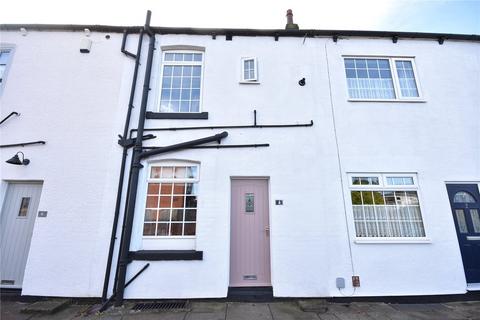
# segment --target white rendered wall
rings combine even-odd
[[[1,100],[1,112],[2,118],[14,111],[21,113],[21,117],[13,117],[0,126],[1,143],[5,144],[41,140],[46,140],[46,145],[1,149],[1,180],[43,180],[43,186],[39,210],[48,211],[48,217],[36,219],[23,285],[23,295],[69,296],[99,296],[102,286],[111,227],[120,159],[120,152],[116,143],[127,105],[119,100],[122,79],[126,58],[118,51],[122,35],[112,34],[108,41],[104,34],[92,33],[93,46],[89,54],[79,53],[80,40],[84,37],[83,32],[39,32],[31,31],[24,37],[18,32],[2,32],[1,43],[12,43],[16,45],[5,88]],[[32,162],[27,166],[15,166],[4,163],[18,151],[23,151]]]
[[[348,285],[343,294],[351,294],[350,278],[353,272],[348,248],[351,242],[355,272],[361,279],[361,286],[354,295],[401,295],[465,293],[466,284],[444,181],[480,181],[479,108],[479,58],[478,43],[447,41],[441,46],[433,40],[401,40],[395,45],[388,39],[342,39],[336,44],[329,39],[280,38],[278,42],[269,37],[233,37],[233,41],[225,41],[225,37],[166,35],[157,37],[157,55],[162,45],[193,45],[205,47],[202,110],[209,113],[209,120],[147,120],[146,127],[225,125],[253,124],[253,109],[257,109],[258,124],[305,123],[314,120],[314,127],[277,129],[227,129],[229,135],[221,144],[270,143],[270,147],[253,149],[192,149],[163,155],[148,160],[176,159],[200,161],[200,175],[196,249],[204,252],[203,261],[177,261],[155,262],[126,289],[126,298],[193,298],[226,296],[229,278],[230,202],[230,176],[269,176],[270,202],[272,284],[275,296],[292,297],[341,296],[335,285],[335,277],[345,277]],[[17,48],[2,99],[2,116],[14,110],[23,114],[1,127],[2,143],[46,139],[48,145],[23,148],[32,162],[28,167],[13,167],[3,162],[14,154],[14,149],[2,149],[2,179],[28,179],[45,180],[39,210],[49,210],[48,218],[37,218],[24,285],[24,294],[67,296],[100,296],[102,287],[115,201],[121,152],[115,135],[122,132],[134,63],[119,52],[121,36],[113,34],[108,42],[101,34],[95,34],[91,54],[81,55],[77,48],[83,33],[31,33],[26,38],[14,33],[3,33],[2,42],[17,43]],[[348,186],[344,186],[347,222],[351,235],[347,235],[340,171],[346,183],[346,172],[417,172],[419,181],[422,210],[429,244],[356,244],[354,240],[351,206]],[[414,56],[425,103],[348,102],[342,54]],[[196,131],[154,132],[159,137],[144,144],[165,145],[212,135],[224,130],[200,130]],[[260,85],[240,84],[240,57],[258,57]],[[140,185],[130,250],[140,250],[145,186]],[[334,110],[342,167],[339,171],[333,123],[326,52],[328,56]],[[139,261],[129,264],[127,280],[146,263]],[[139,107],[144,74],[141,69],[135,103]],[[152,76],[152,93],[158,92],[158,65]],[[150,94],[149,111],[156,111],[155,94]],[[274,206],[275,199],[284,199],[284,206]],[[147,170],[142,170],[140,178],[144,184]],[[135,51],[135,41],[133,37],[128,45]],[[136,127],[137,107],[131,125]],[[296,84],[305,76],[306,86]],[[47,77],[48,85],[38,86]],[[44,67],[37,61],[50,61]]]

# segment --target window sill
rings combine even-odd
[[[427,101],[423,99],[353,99],[349,98],[351,99],[347,99],[347,101],[352,102],[384,102],[403,103],[426,103]]]
[[[410,238],[412,239],[404,238],[381,238],[383,239],[375,238],[356,238],[353,243],[360,244],[428,244],[432,243],[431,239],[427,238]]]
[[[189,260],[203,260],[203,251],[187,250],[138,250],[140,251],[129,252],[129,258],[132,260],[137,260],[160,261],[166,261]]]
[[[146,114],[146,118],[149,119],[204,119],[208,119],[208,112],[190,113],[177,113],[155,112],[147,112]]]
[[[239,84],[257,84],[257,85],[261,83],[258,81],[239,81]]]

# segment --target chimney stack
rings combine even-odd
[[[293,13],[291,9],[288,9],[287,12],[286,16],[287,18],[287,23],[285,29],[288,30],[298,30],[299,28],[298,24],[295,24],[293,21]]]

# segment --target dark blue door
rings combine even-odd
[[[466,277],[468,283],[480,283],[480,195],[478,185],[474,184],[447,184],[447,188],[456,228],[458,238]]]

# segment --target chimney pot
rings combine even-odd
[[[299,29],[298,25],[293,22],[293,13],[291,9],[288,9],[287,12],[286,16],[287,18],[287,23],[285,29],[288,30],[297,30]]]

